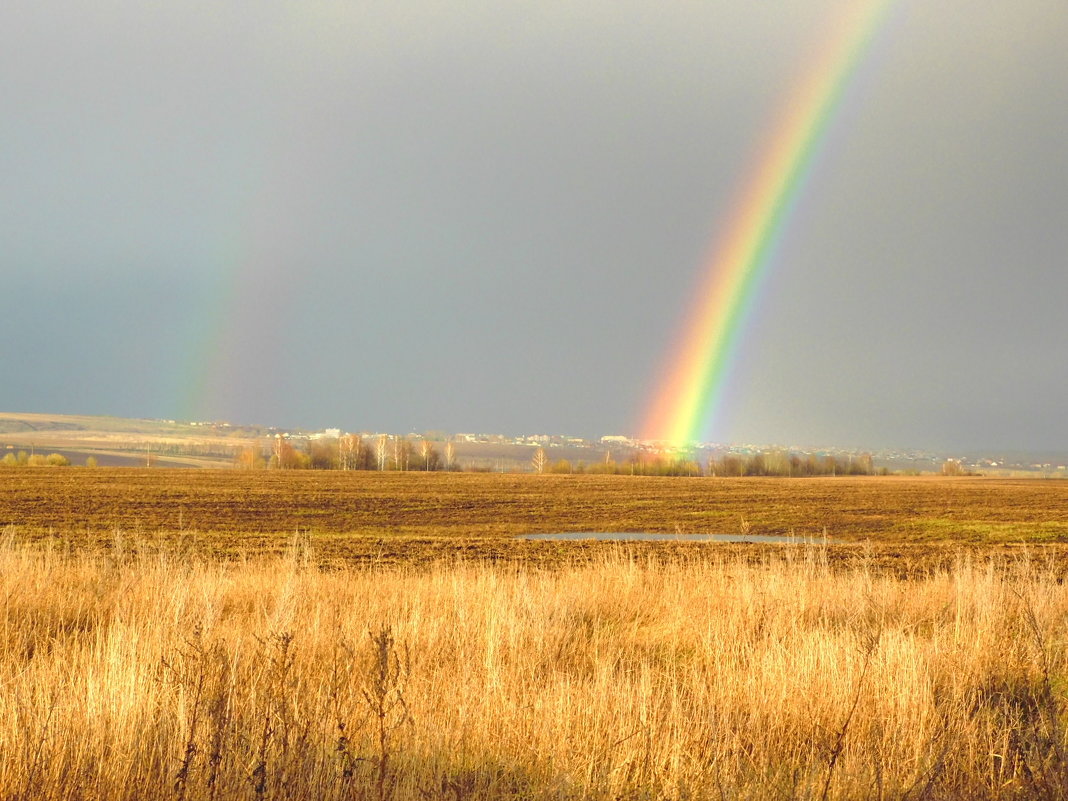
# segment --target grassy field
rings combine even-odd
[[[634,799],[1068,799],[1068,546],[1061,545],[1068,516],[1068,482],[957,479],[722,479],[39,468],[0,471],[0,799]],[[608,544],[516,541],[514,534],[551,531],[739,532],[828,534],[828,545]]]
[[[8,543],[0,549],[0,593],[4,599],[0,653],[0,796],[15,799],[675,799],[1064,798],[1068,792],[1065,727],[1067,593],[1058,571],[1033,556],[988,561],[966,558],[911,581],[856,568],[832,571],[821,547],[787,549],[757,565],[693,554],[649,561],[620,554],[546,571],[528,563],[445,562],[431,566],[366,566],[320,571],[298,550],[280,558],[233,562],[116,551],[68,554]]]

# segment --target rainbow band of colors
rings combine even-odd
[[[845,23],[792,97],[780,123],[775,127],[753,177],[747,183],[732,221],[714,258],[710,262],[666,375],[651,406],[641,436],[683,448],[703,438],[714,426],[739,345],[740,336],[790,216],[845,91],[891,6],[892,0],[873,0],[857,4],[855,15]]]

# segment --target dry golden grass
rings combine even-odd
[[[296,548],[284,557],[230,563],[114,548],[73,554],[15,543],[10,536],[0,551],[0,797],[7,799],[470,799],[1061,798],[1068,795],[1064,710],[1068,594],[1058,574],[1036,557],[991,562],[963,557],[950,567],[907,581],[856,566],[831,571],[822,548],[792,548],[754,564],[697,553],[649,562],[620,552],[548,571],[527,563],[444,562],[434,565],[318,569],[316,556]]]

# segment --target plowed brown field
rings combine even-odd
[[[19,538],[52,537],[71,544],[177,540],[216,553],[243,553],[279,550],[296,534],[325,556],[394,559],[424,558],[455,552],[492,556],[571,554],[599,545],[514,542],[513,536],[530,533],[589,531],[786,534],[823,537],[885,555],[922,546],[924,551],[1011,545],[1068,543],[1068,481],[914,478],[737,479],[340,472],[272,472],[43,468],[0,471],[0,525]],[[686,544],[680,547],[761,552],[763,547]],[[672,544],[646,543],[627,547],[675,550]]]

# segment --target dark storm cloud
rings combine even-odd
[[[115,1],[11,3],[0,12],[0,233],[5,310],[3,372],[2,408],[173,416],[198,336],[221,327],[209,315],[233,275],[244,328],[217,344],[227,383],[200,399],[199,415],[274,423],[393,429],[634,431],[707,254],[751,165],[754,151],[800,72],[849,3],[827,0],[775,4],[517,3],[191,3],[156,5]],[[881,445],[1064,447],[1059,405],[1068,384],[1056,326],[1068,286],[1066,108],[1058,96],[1067,68],[1068,8],[1051,0],[985,2],[898,3],[859,73],[787,234],[746,339],[719,437],[746,440]]]

